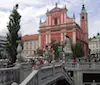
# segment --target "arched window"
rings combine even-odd
[[[58,23],[58,19],[56,17],[54,20],[54,24],[57,25]]]

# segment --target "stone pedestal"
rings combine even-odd
[[[71,48],[71,41],[69,37],[67,35],[66,37],[64,45],[65,43],[65,45],[63,49],[65,54],[65,61],[69,61],[67,60],[72,58],[72,53],[73,55]]]

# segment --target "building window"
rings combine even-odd
[[[58,23],[58,19],[56,17],[54,20],[54,24],[57,25]]]
[[[28,49],[28,42],[26,42],[26,49]]]

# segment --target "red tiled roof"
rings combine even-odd
[[[39,34],[34,34],[32,35],[24,35],[22,38],[22,40],[38,40],[38,38]]]

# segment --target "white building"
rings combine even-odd
[[[89,47],[91,51],[91,55],[92,54],[100,55],[100,34],[98,32],[97,35],[92,38],[89,39]]]
[[[39,46],[38,34],[33,34],[35,35],[26,35],[22,37],[24,47],[22,55],[26,57],[32,57],[34,54],[34,52]]]
[[[3,57],[4,56],[6,52],[4,48],[6,43],[6,39],[7,40],[5,36],[0,36],[0,53]]]
[[[5,45],[6,41],[7,40],[5,36],[0,36],[0,49],[3,49],[4,45]]]

